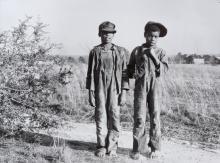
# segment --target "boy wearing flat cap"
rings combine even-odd
[[[158,79],[168,70],[168,65],[165,58],[165,51],[162,49],[157,47],[157,41],[159,37],[164,37],[167,33],[167,29],[161,24],[153,21],[149,21],[146,25],[144,35],[146,42],[140,46],[138,46],[132,51],[127,69],[128,74],[129,78],[135,78],[134,99],[134,117],[133,140],[133,150],[130,156],[134,159],[139,159],[140,153],[146,149],[147,143],[147,133],[145,125],[146,123],[146,115],[149,111],[150,119],[150,137],[148,145],[151,149],[150,156],[151,158],[156,157],[160,154],[161,142],[160,114],[159,97],[160,88],[159,87],[161,81]]]
[[[99,157],[104,157],[107,153],[111,156],[117,156],[116,153],[118,142],[120,127],[120,107],[125,104],[126,98],[126,90],[128,90],[128,81],[129,81],[126,70],[127,70],[127,63],[128,51],[124,48],[116,45],[111,42],[116,32],[114,24],[110,22],[106,21],[99,25],[99,34],[98,34],[101,39],[101,44],[93,48],[90,52],[89,56],[87,76],[86,83],[86,87],[89,91],[89,102],[91,106],[95,107],[96,135],[97,133],[97,149],[95,155]]]

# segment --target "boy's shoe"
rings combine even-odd
[[[95,151],[95,156],[103,158],[101,157],[105,157],[106,153],[106,149],[104,148],[100,148]]]
[[[131,152],[130,155],[131,158],[135,160],[138,160],[140,157],[140,152]]]
[[[116,150],[114,150],[110,151],[108,154],[107,152],[108,156],[113,157],[117,157],[118,156],[116,152]]]
[[[149,158],[154,159],[154,158],[158,158],[162,157],[161,151],[159,150],[151,150],[150,155],[149,153]]]

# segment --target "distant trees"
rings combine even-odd
[[[88,63],[88,59],[87,56],[80,56],[78,59],[78,60],[80,63],[84,63],[87,64]]]
[[[206,54],[206,55],[190,54],[183,54],[180,52],[178,53],[177,54],[177,55],[169,57],[168,59],[169,63],[182,64],[194,64],[196,59],[198,60],[199,59],[204,59],[204,63],[207,64],[220,64],[220,59],[218,57],[211,55]]]

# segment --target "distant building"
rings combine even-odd
[[[216,56],[208,54],[201,55],[193,54],[186,54],[178,53],[177,55],[170,57],[169,58],[169,63],[180,64],[220,64],[220,56]]]
[[[220,57],[216,57],[215,60],[215,64],[220,64]]]
[[[206,57],[205,60],[205,64],[220,64],[220,57],[210,56],[208,57]]]
[[[205,63],[204,58],[193,58],[193,63],[196,64],[204,64]]]

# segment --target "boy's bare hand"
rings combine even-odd
[[[92,107],[95,107],[95,95],[93,90],[89,90],[89,102]]]
[[[119,102],[120,107],[121,106],[125,105],[126,101],[126,91],[124,90],[123,89],[121,95],[120,93]]]
[[[152,57],[156,57],[156,56],[155,52],[153,48],[150,48],[149,50],[150,54]]]
[[[152,58],[156,66],[157,65],[160,63],[160,62],[157,56],[156,55],[155,50],[152,48],[149,49],[150,55]]]

